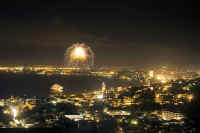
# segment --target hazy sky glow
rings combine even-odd
[[[142,64],[146,65],[153,64],[198,64],[197,60],[199,59],[200,55],[199,34],[200,30],[198,25],[199,19],[195,13],[197,9],[185,8],[128,8],[123,5],[115,5],[111,8],[101,5],[95,7],[94,5],[82,8],[68,8],[71,6],[66,6],[63,4],[48,4],[50,5],[40,4],[40,7],[36,8],[1,8],[0,15],[1,19],[0,20],[0,45],[1,43],[0,56],[1,64],[39,64],[62,65],[64,60],[64,53],[67,48],[74,43],[79,42],[83,42],[90,46],[95,53],[95,64],[100,65],[135,65]]]

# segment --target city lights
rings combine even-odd
[[[5,114],[9,114],[11,112],[7,109],[2,112]]]
[[[166,78],[162,75],[157,75],[157,80],[164,80]]]
[[[189,102],[193,99],[193,95],[192,94],[188,94],[190,95],[187,95],[187,98]]]
[[[162,75],[157,75],[157,80],[158,80],[162,83],[166,83],[167,81],[166,82],[166,77]]]
[[[56,101],[52,101],[53,105],[54,104],[58,103]]]
[[[161,114],[162,119],[167,121],[174,120],[180,120],[184,118],[183,114],[171,112],[169,111],[162,111]]]
[[[103,98],[103,94],[101,94],[97,96],[98,99],[102,99]]]
[[[158,98],[160,97],[160,94],[155,94],[155,97]]]
[[[58,84],[54,84],[50,89],[54,92],[62,93],[63,91],[63,86],[62,86]]]
[[[166,83],[166,80],[161,80],[161,83]]]
[[[179,98],[182,98],[182,94],[178,94],[177,97],[177,98],[181,99]]]
[[[110,116],[117,119],[118,124],[130,123],[121,128],[124,130],[129,126],[135,128],[145,125],[146,119],[150,120],[155,120],[159,123],[163,123],[170,126],[170,122],[176,120],[176,125],[181,125],[186,118],[182,113],[181,110],[174,110],[174,112],[169,111],[168,105],[172,106],[176,109],[177,105],[184,106],[190,103],[194,99],[194,95],[189,87],[193,87],[188,85],[180,86],[180,85],[188,82],[186,81],[174,80],[172,83],[167,81],[167,74],[160,74],[154,75],[154,72],[149,71],[149,76],[144,76],[144,80],[138,79],[138,75],[130,72],[128,73],[122,73],[115,71],[115,73],[111,73],[114,69],[108,70],[94,71],[89,74],[94,79],[98,79],[100,76],[103,80],[98,80],[99,86],[95,88],[82,91],[81,87],[79,93],[74,92],[66,93],[71,88],[65,87],[65,83],[58,81],[50,86],[49,91],[50,91],[49,96],[43,99],[37,98],[28,98],[24,99],[12,96],[9,98],[0,100],[1,106],[5,115],[11,115],[13,118],[6,127],[17,127],[30,128],[36,126],[40,127],[44,123],[31,119],[34,118],[39,119],[43,115],[49,115],[45,120],[45,127],[52,127],[56,126],[57,122],[62,119],[67,119],[79,124],[77,128],[81,127],[80,121],[92,122],[99,128],[100,124]],[[55,73],[62,75],[63,70],[67,70],[68,75],[73,74],[72,69],[67,68],[67,69],[62,68],[44,67],[38,66],[40,67],[32,67],[31,70],[36,73],[39,71],[39,76],[43,70],[43,74],[48,73],[46,76],[53,74],[56,71],[61,73]],[[152,111],[144,109],[144,112],[138,111],[135,106],[146,106],[146,103],[156,110]],[[23,112],[28,112],[35,109],[40,112],[29,116],[24,116]],[[165,111],[152,105],[157,103],[157,106],[166,105]],[[81,51],[81,49],[78,49],[76,54],[80,57],[84,55]],[[71,106],[73,106],[72,110],[77,110],[77,112],[71,112],[69,113],[67,108]],[[114,79],[114,86],[111,86],[108,79]],[[136,88],[134,80],[143,86]],[[189,81],[193,86],[198,85],[196,81]],[[81,76],[82,73],[76,71],[76,76]],[[85,74],[83,78],[88,78]],[[64,88],[68,88],[65,93]],[[8,68],[10,70],[14,71],[16,70]],[[125,80],[128,78],[132,80]],[[20,111],[20,118],[18,116]],[[7,71],[4,68],[3,71]],[[18,71],[22,69],[16,69]],[[124,80],[121,80],[122,76]],[[149,127],[153,125],[150,124]]]
[[[154,71],[149,71],[149,75],[152,79],[154,76]]]
[[[12,113],[14,118],[18,115],[18,111],[14,108],[11,108]]]
[[[16,119],[14,119],[14,121],[16,124],[20,124],[20,121]]]
[[[138,0],[134,2],[134,8],[128,3],[97,4],[81,1],[73,4],[65,3],[61,3],[57,0],[56,2],[33,2],[27,1],[27,4],[20,1],[14,4],[14,8],[1,4],[0,13],[0,42],[1,46],[0,59],[0,128],[12,128],[15,130],[29,131],[33,129],[47,128],[62,132],[81,133],[179,133],[200,133],[200,43],[200,16],[197,10],[200,8],[188,6],[198,4],[188,4],[184,1],[162,1],[152,3],[149,1],[142,2]],[[138,2],[145,7],[135,7]],[[162,6],[156,6],[159,2]],[[11,1],[8,5],[12,5]],[[180,6],[180,8],[174,6]]]
[[[136,120],[131,120],[131,124],[136,125],[138,125],[138,121]]]

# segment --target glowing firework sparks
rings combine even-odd
[[[77,60],[82,61],[82,62],[86,60],[87,58],[87,54],[84,48],[80,46],[77,47],[76,46],[72,52],[71,51],[70,58],[71,60],[69,61]]]
[[[80,58],[85,58],[86,54],[84,48],[80,47],[76,47],[78,48],[75,48],[74,53],[75,57]]]
[[[89,47],[82,43],[77,43],[73,45],[67,49],[65,56],[65,58],[67,62],[67,66],[70,67],[80,67],[78,68],[85,67],[89,67],[93,66],[94,62],[94,55],[93,51]]]

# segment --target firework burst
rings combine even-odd
[[[89,47],[83,43],[78,43],[74,44],[66,50],[65,55],[65,60],[67,67],[71,67],[86,68],[91,68],[94,64],[94,54],[90,47]]]

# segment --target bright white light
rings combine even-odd
[[[161,80],[162,83],[166,83],[166,80]]]
[[[20,121],[15,119],[14,120],[16,124],[20,124]]]
[[[18,112],[16,109],[12,108],[11,110],[12,110],[13,117],[15,118],[17,116]]]
[[[52,101],[53,105],[54,104],[58,103],[56,101]]]
[[[76,47],[74,51],[74,53],[75,57],[84,58],[86,55],[84,48],[80,47]]]
[[[101,94],[97,96],[98,99],[102,99],[103,98],[103,94]]]

